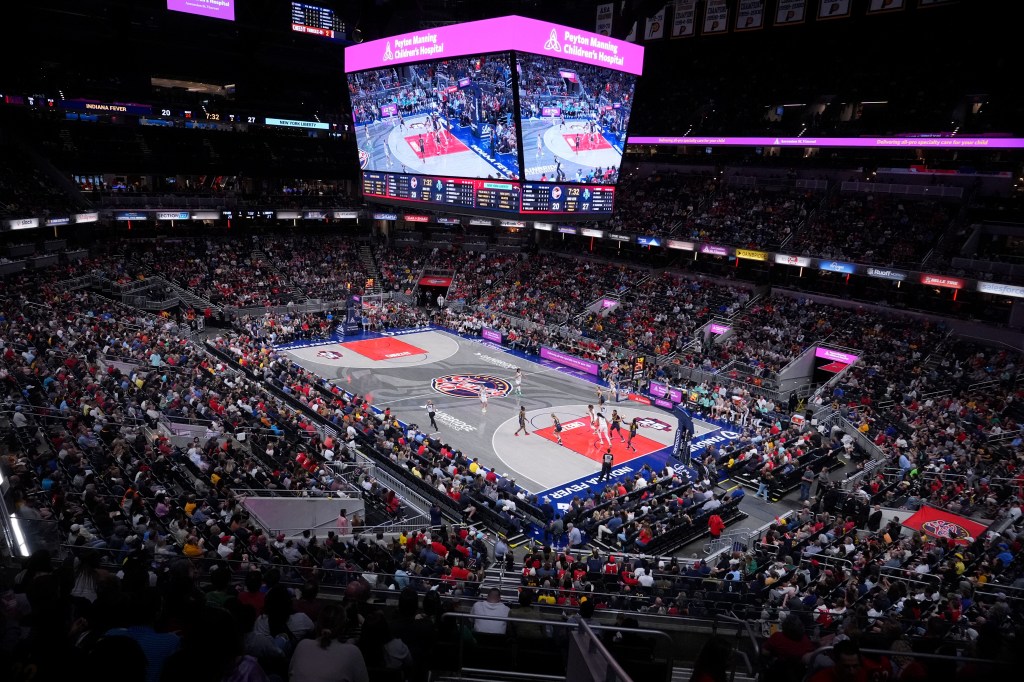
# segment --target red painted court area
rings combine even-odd
[[[339,344],[344,348],[348,349],[373,360],[378,361],[425,354],[424,350],[396,338],[388,337],[364,340]]]
[[[565,447],[596,462],[600,462],[608,444],[598,441],[598,435],[593,432],[589,424],[589,418],[582,417],[574,420],[562,422],[562,439]],[[610,432],[613,453],[615,457],[614,463],[617,465],[662,449],[668,446],[644,437],[639,431],[632,443],[636,451],[627,449],[625,443],[621,442],[617,433]],[[553,426],[549,426],[532,432],[530,436],[537,435],[557,444]],[[628,440],[628,430],[623,429],[622,436]]]
[[[602,134],[595,134],[592,139],[588,134],[579,134],[579,147],[578,151],[586,151],[606,149],[610,149],[611,146]],[[562,134],[563,137],[570,148],[575,148],[577,141],[577,134]]]
[[[453,154],[468,151],[468,147],[446,131],[441,131],[441,145],[436,144],[433,133],[423,133],[422,138],[423,149],[421,152],[420,135],[411,135],[404,138],[409,146],[420,159],[447,154]]]

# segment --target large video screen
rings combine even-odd
[[[230,21],[234,21],[235,17],[234,0],[167,0],[167,10],[174,11]]]
[[[485,179],[518,179],[520,175],[518,149],[519,136],[514,107],[511,53],[504,52],[393,66],[347,74],[362,169],[369,171],[436,175]]]
[[[570,182],[594,184],[613,184],[617,183],[634,94],[636,78],[632,74],[551,57],[520,53],[518,57],[520,107],[525,169],[524,179],[529,181]]]
[[[421,30],[351,45],[345,49],[345,66],[358,144],[364,196],[383,203],[421,208],[430,203],[447,210],[502,217],[514,212],[524,216],[557,215],[559,220],[593,220],[611,217],[636,80],[643,70],[643,48],[631,43],[539,20],[510,16]]]

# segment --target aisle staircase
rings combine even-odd
[[[295,303],[302,303],[309,299],[308,295],[291,281],[291,280],[280,268],[268,253],[258,248],[254,248],[250,255],[253,266],[259,263],[259,268],[276,273],[285,284],[284,289],[288,296],[288,300]]]
[[[367,280],[373,279],[373,286],[365,288],[364,295],[375,295],[383,293],[384,290],[382,285],[381,274],[379,270],[372,250],[370,246],[364,244],[359,247],[359,257],[364,269]]]

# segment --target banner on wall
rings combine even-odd
[[[729,14],[728,6],[726,0],[707,0],[704,19],[702,26],[702,35],[714,35],[727,33],[729,28],[728,24]]]
[[[747,249],[740,249],[735,249],[735,254],[737,258],[758,261],[767,261],[769,253],[760,251]]]
[[[979,292],[1006,296],[1018,298],[1024,298],[1024,287],[990,282],[978,282],[977,288]]]
[[[672,38],[690,37],[694,36],[695,28],[696,0],[675,0],[673,11]]]
[[[806,18],[806,0],[779,0],[776,9],[774,25],[779,26],[793,25],[802,24]]]
[[[739,0],[737,11],[735,30],[738,32],[762,29],[764,26],[764,0]]]
[[[788,265],[798,267],[809,267],[811,263],[810,258],[783,254],[775,254],[774,259],[776,264]]]
[[[869,0],[869,5],[867,11],[868,14],[877,14],[902,10],[906,5],[905,0]]]
[[[844,274],[854,274],[856,271],[856,266],[855,264],[836,261],[819,261],[818,266],[820,270]]]
[[[927,286],[932,286],[955,289],[962,289],[965,281],[959,278],[938,275],[924,274],[921,277],[921,283]]]
[[[849,17],[851,12],[851,0],[819,0],[818,21],[844,18]]]
[[[604,36],[610,36],[612,30],[613,22],[614,3],[606,3],[597,5],[595,32]]]
[[[867,267],[867,276],[901,282],[906,280],[907,277],[907,273],[902,271],[884,268]]]
[[[645,41],[658,40],[664,37],[666,7],[662,7],[655,15],[646,20],[645,37]]]

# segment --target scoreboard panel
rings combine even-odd
[[[344,22],[335,13],[332,9],[299,2],[291,2],[291,25],[292,31],[333,39],[345,39],[346,29]]]
[[[519,183],[505,181],[447,177],[428,175],[386,173],[363,171],[363,192],[365,196],[411,202],[429,203],[441,207],[464,209],[480,209],[515,213],[519,211],[520,201]]]
[[[527,214],[539,213],[556,214],[582,214],[611,215],[614,202],[614,187],[607,185],[546,184],[527,182],[522,184],[522,213]]]

